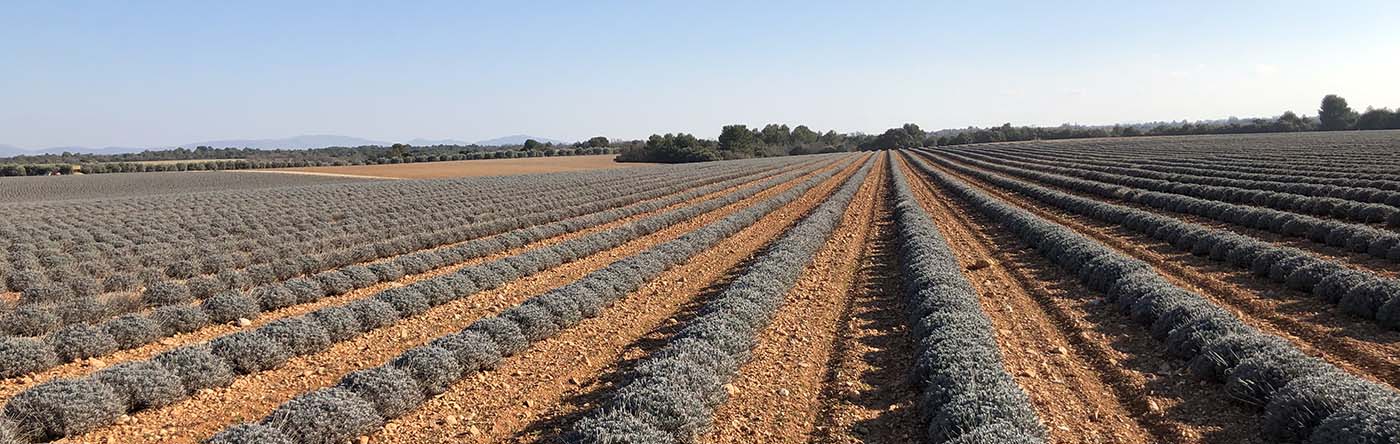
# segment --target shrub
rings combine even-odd
[[[163,306],[188,303],[193,300],[189,290],[185,285],[168,282],[161,282],[147,288],[141,297],[143,302],[149,306],[159,307]]]
[[[6,335],[17,336],[40,336],[58,328],[63,324],[58,316],[51,310],[41,306],[26,305],[0,316],[0,331]]]
[[[150,361],[138,361],[118,364],[95,373],[93,378],[113,389],[114,393],[120,398],[127,411],[134,411],[165,406],[184,398],[186,392],[179,377],[160,365]]]
[[[37,339],[4,336],[0,338],[0,378],[8,379],[36,372],[55,366],[59,361],[59,357],[47,343]]]
[[[376,410],[382,418],[391,419],[396,418],[422,403],[425,399],[423,390],[411,374],[395,366],[381,366],[358,371],[348,374],[336,386],[348,390],[373,403]]]
[[[204,300],[201,304],[201,308],[214,323],[227,323],[243,319],[254,319],[260,314],[258,301],[236,290],[228,290],[220,293]]]
[[[275,368],[286,362],[291,356],[290,351],[276,341],[257,331],[243,331],[211,340],[209,344],[210,352],[224,361],[234,371],[240,374],[251,374]]]
[[[402,354],[392,362],[392,365],[403,370],[412,376],[422,390],[424,395],[430,397],[445,392],[462,374],[462,368],[453,352],[436,346],[425,346],[412,349]]]
[[[104,330],[112,337],[120,349],[132,349],[153,342],[161,337],[162,327],[158,322],[140,314],[128,314],[107,321],[103,326]]]
[[[307,278],[297,278],[286,281],[282,285],[292,296],[297,304],[313,302],[331,294],[319,281]]]
[[[191,395],[200,390],[209,389],[227,386],[233,382],[234,376],[232,369],[221,359],[209,351],[208,345],[180,347],[154,356],[152,360],[181,379],[181,385],[185,390],[187,395]]]
[[[282,285],[265,285],[254,288],[251,293],[251,297],[256,300],[262,311],[267,312],[276,310],[296,304],[297,299],[295,295]]]
[[[529,345],[529,341],[521,331],[520,327],[514,322],[502,317],[488,317],[479,320],[470,325],[466,330],[483,334],[494,342],[503,357],[508,357],[522,350]]]
[[[309,319],[317,323],[325,332],[330,341],[336,343],[344,341],[354,337],[363,331],[362,327],[354,312],[348,308],[340,306],[333,306],[320,309],[307,315]]]
[[[70,299],[64,300],[53,306],[53,311],[65,324],[78,323],[93,323],[102,319],[107,311],[97,299],[93,297],[76,297]]]
[[[407,287],[398,287],[388,289],[374,296],[374,299],[382,301],[392,306],[397,313],[399,317],[404,318],[415,316],[426,312],[430,307],[427,298],[414,287],[409,286]]]
[[[207,440],[204,444],[295,444],[278,430],[262,424],[239,424],[224,430]]]
[[[44,383],[23,391],[11,398],[4,408],[5,416],[17,422],[20,431],[28,441],[35,442],[84,433],[114,422],[124,411],[121,399],[111,387],[91,379],[61,379]]]
[[[366,332],[391,325],[397,322],[400,318],[398,313],[393,306],[381,300],[374,298],[367,298],[354,301],[347,306],[355,315],[363,331]]]
[[[56,331],[45,338],[46,342],[50,345],[60,360],[65,361],[73,361],[90,357],[107,355],[116,351],[118,346],[114,338],[100,328],[91,325],[81,324],[67,326]]]
[[[172,336],[178,334],[192,332],[209,325],[210,321],[207,315],[201,310],[196,307],[185,305],[173,305],[156,308],[150,317],[161,325],[164,336]]]
[[[275,320],[257,329],[257,332],[279,344],[293,355],[309,355],[329,348],[331,342],[327,332],[314,321],[301,317],[292,317]]]
[[[447,335],[430,342],[429,345],[442,348],[453,352],[464,373],[476,372],[480,370],[493,368],[501,359],[501,354],[495,342],[489,337],[482,333],[474,331],[466,331],[459,333]]]
[[[340,444],[367,433],[383,424],[383,420],[378,414],[373,404],[351,391],[341,388],[327,388],[299,396],[280,406],[268,416],[264,424],[283,433],[290,441],[305,444]]]

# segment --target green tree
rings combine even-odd
[[[542,149],[545,145],[538,141],[533,139],[528,139],[524,142],[523,146],[525,150],[535,150]]]
[[[791,144],[791,132],[789,128],[786,124],[768,124],[759,132],[759,138],[766,144],[779,147],[785,147]]]
[[[819,135],[803,124],[792,129],[791,136],[791,140],[793,144],[800,145],[813,144],[818,141]]]
[[[914,137],[904,127],[899,128],[890,128],[880,135],[876,137],[870,147],[877,150],[882,149],[895,149],[922,146],[922,140]]]
[[[923,142],[927,135],[917,124],[911,123],[906,123],[901,127],[904,131],[907,134],[920,144]]]
[[[738,157],[752,157],[755,153],[759,152],[761,143],[758,137],[744,125],[740,124],[724,126],[718,139],[718,143],[720,151]]]
[[[1310,124],[1307,121],[1291,111],[1286,111],[1277,119],[1275,125],[1277,130],[1286,132],[1301,131],[1306,130]]]
[[[1354,123],[1357,118],[1356,112],[1350,108],[1346,100],[1340,96],[1334,95],[1328,95],[1323,98],[1319,112],[1319,119],[1321,123],[1321,129],[1330,131],[1335,130],[1342,130],[1349,129]]]
[[[592,148],[602,147],[606,147],[610,145],[610,142],[608,138],[601,136],[597,136],[587,140],[584,146]]]
[[[1369,109],[1358,117],[1355,123],[1355,128],[1361,130],[1396,129],[1392,125],[1396,120],[1397,113],[1393,112],[1386,108]]]

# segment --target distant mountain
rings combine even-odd
[[[447,139],[435,140],[416,138],[405,143],[414,146],[423,146],[446,145],[457,145],[462,146],[469,145],[469,143],[464,141],[452,139]]]
[[[368,145],[392,145],[392,143],[339,135],[302,135],[293,137],[274,139],[244,139],[222,140],[190,143],[178,145],[187,148],[193,148],[199,146],[208,146],[214,148],[243,148],[266,149],[296,149],[319,148],[338,146],[350,147]]]
[[[178,147],[192,149],[198,146],[208,146],[214,148],[292,149],[324,148],[334,146],[351,147],[369,145],[389,146],[395,143],[340,135],[303,135],[286,138],[266,139],[236,139],[195,142],[163,147],[138,148],[130,147],[111,147],[93,148],[72,146],[54,147],[39,149],[27,149],[9,145],[0,144],[0,157],[8,157],[24,155],[57,154],[65,152],[91,154],[110,154],[135,153],[147,150],[163,150]],[[563,144],[568,142],[548,138],[525,135],[513,135],[504,137],[476,142],[478,146],[522,145],[527,139],[534,139],[543,143]],[[415,146],[450,145],[469,145],[470,143],[461,140],[449,139],[431,139],[415,138],[405,143]]]
[[[519,134],[521,135],[513,135],[492,139],[475,142],[477,145],[488,146],[521,145],[528,139],[533,139],[542,143],[566,144],[567,142],[548,138]]]

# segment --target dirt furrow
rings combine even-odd
[[[1121,252],[1151,264],[1172,283],[1197,292],[1235,313],[1242,320],[1266,332],[1285,338],[1307,353],[1319,357],[1352,373],[1393,386],[1400,383],[1400,332],[1388,331],[1373,322],[1344,315],[1335,307],[1311,296],[1259,278],[1249,272],[1180,251],[1169,245],[1120,226],[1066,213],[931,163],[935,169],[958,178],[987,193],[1093,238]]]
[[[687,232],[795,185],[799,179],[650,235],[640,237],[622,245],[507,284],[501,287],[436,307],[421,315],[332,346],[329,350],[313,355],[294,358],[278,369],[238,378],[230,387],[202,392],[191,398],[166,408],[141,412],[128,418],[118,425],[61,441],[66,443],[159,441],[174,443],[192,443],[209,436],[232,423],[257,420],[265,416],[275,407],[297,395],[318,388],[332,385],[346,373],[382,363],[407,349],[426,343],[432,339],[461,329],[483,316],[497,313],[532,296],[574,280],[615,260]],[[844,174],[850,174],[858,165],[850,164],[843,168]]]
[[[862,256],[867,250],[877,210],[885,208],[886,166],[882,155],[874,174],[869,175],[846,210],[832,237],[813,259],[787,296],[787,302],[759,337],[750,361],[743,365],[729,386],[730,398],[717,409],[713,428],[698,439],[698,443],[727,443],[760,441],[770,443],[806,443],[815,429],[830,362],[850,299],[855,292]]]
[[[877,209],[867,246],[859,259],[859,267],[851,293],[843,308],[831,353],[824,368],[824,385],[815,427],[809,443],[918,442],[922,429],[915,405],[919,389],[910,378],[915,355],[914,342],[908,331],[900,287],[898,248],[889,193],[890,188],[887,180],[881,196],[886,202]]]
[[[744,263],[813,208],[826,199],[854,169],[849,169],[767,216],[682,265],[669,270],[600,314],[503,361],[499,367],[457,384],[452,389],[385,427],[369,440],[374,443],[552,442],[617,381],[627,363],[661,344],[705,298],[721,290],[731,275],[741,269]]]

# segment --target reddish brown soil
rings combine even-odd
[[[830,195],[841,181],[833,179],[687,262],[668,271],[599,315],[506,359],[498,368],[457,384],[450,391],[390,424],[369,439],[374,443],[531,442],[552,440],[610,390],[633,361],[659,346],[691,316],[693,309],[719,290],[748,259]],[[841,179],[855,173],[852,167],[837,177]]]
[[[831,353],[827,360],[820,406],[809,443],[918,442],[922,425],[915,407],[918,390],[910,376],[915,353],[904,315],[905,307],[901,298],[898,255],[891,207],[878,207],[866,249],[862,255],[853,288],[843,310]],[[888,205],[890,196],[882,195]]]
[[[878,166],[866,179],[831,238],[812,260],[787,296],[787,301],[770,324],[760,335],[751,356],[728,386],[729,399],[717,410],[713,428],[698,439],[699,443],[734,443],[738,442],[797,443],[811,440],[829,381],[830,368],[839,338],[838,331],[845,323],[852,297],[857,291],[859,273],[869,247],[877,210],[885,210],[886,165],[882,157]]]
[[[1400,381],[1400,332],[1390,331],[1371,321],[1345,315],[1335,306],[1232,266],[1182,252],[1167,244],[1119,226],[1073,215],[934,165],[945,173],[953,175],[1001,199],[1093,238],[1119,251],[1151,264],[1171,282],[1199,293],[1232,311],[1244,321],[1266,332],[1288,339],[1305,352],[1322,358],[1355,374],[1393,386]]]
[[[1009,371],[1028,394],[1054,442],[1080,443],[1157,442],[1257,442],[1250,430],[1259,430],[1256,416],[1233,406],[1218,387],[1202,386],[1181,371],[1179,362],[1166,355],[1164,347],[1141,329],[1110,310],[1098,306],[1098,296],[1040,256],[1000,226],[908,168],[919,201],[925,205],[964,266],[983,258],[992,265],[965,272],[983,297],[983,307],[997,329],[997,340]]]
[[[261,419],[277,406],[295,396],[318,388],[332,385],[345,374],[355,370],[382,364],[403,351],[465,327],[481,317],[497,313],[530,297],[572,281],[615,260],[677,236],[790,187],[792,182],[653,234],[635,239],[623,245],[507,284],[500,288],[484,292],[437,307],[424,314],[335,345],[329,350],[314,355],[294,358],[280,368],[239,378],[230,387],[202,392],[192,398],[162,409],[139,412],[121,424],[81,436],[68,438],[59,442],[138,442],[159,440],[163,442],[190,443],[203,439],[234,423]],[[846,166],[845,171],[852,171],[855,166]]]

